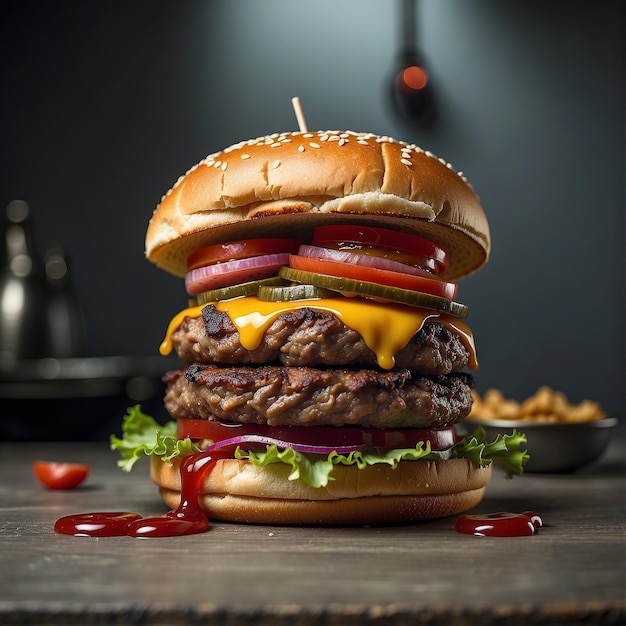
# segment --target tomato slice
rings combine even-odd
[[[358,280],[424,293],[451,300],[456,299],[458,285],[433,278],[368,267],[342,262],[291,255],[289,259],[289,265],[294,269],[337,277],[341,277]]]
[[[45,486],[50,489],[59,490],[69,490],[78,487],[88,476],[90,472],[90,468],[88,464],[45,461],[38,460],[33,463],[33,471],[36,478]]]
[[[186,276],[186,292],[193,296],[199,293],[245,282],[267,278],[276,275],[280,267],[288,264],[290,255],[286,253],[281,253],[260,256],[210,265],[194,269],[188,272]]]
[[[300,244],[300,240],[293,238],[258,238],[252,239],[235,241],[216,244],[197,250],[190,254],[187,260],[187,267],[188,271],[204,266],[269,254],[288,253],[296,253]]]
[[[372,428],[319,426],[312,427],[302,426],[272,426],[252,424],[228,424],[200,419],[181,418],[177,419],[177,438],[182,439],[188,437],[194,439],[208,439],[215,442],[243,435],[257,435],[270,437],[286,442],[320,446],[329,446],[370,445],[374,447],[387,449],[398,448],[413,448],[420,442],[430,442],[432,451],[442,451],[452,448],[457,442],[457,436],[454,427],[438,429],[376,429]]]
[[[420,257],[431,260],[433,264],[435,273],[443,273],[447,268],[449,260],[447,251],[441,246],[431,241],[415,235],[388,229],[363,226],[345,225],[320,226],[313,232],[312,245],[350,251],[381,255],[380,249],[386,250],[382,255],[403,262],[418,266]],[[408,261],[405,256],[417,258],[415,263]]]

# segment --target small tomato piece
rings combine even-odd
[[[74,489],[84,482],[90,472],[90,468],[87,464],[46,461],[37,460],[33,464],[33,471],[36,478],[47,488],[57,490],[67,490]]]

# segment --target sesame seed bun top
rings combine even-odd
[[[189,170],[165,195],[150,220],[145,241],[147,258],[163,269],[177,276],[185,276],[187,255],[203,246],[245,238],[288,236],[309,240],[314,227],[326,224],[342,223],[378,226],[422,235],[446,247],[450,258],[448,270],[442,278],[453,280],[474,272],[487,261],[490,250],[489,226],[478,197],[463,176],[455,172],[449,164],[418,147],[376,135],[337,131],[319,131],[276,134],[239,143],[207,157]]]

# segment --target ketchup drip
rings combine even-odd
[[[209,522],[198,502],[198,496],[201,483],[207,473],[211,471],[218,460],[232,457],[225,449],[208,453],[198,453],[186,457],[181,464],[181,499],[178,507],[161,516],[143,518],[140,514],[129,512],[101,512],[77,514],[60,518],[54,525],[54,531],[60,534],[97,537],[127,536],[136,537],[163,537],[187,535],[208,531]]]
[[[534,534],[536,529],[540,528],[543,524],[541,517],[535,511],[528,511],[520,514],[502,512],[480,515],[464,515],[458,518],[455,525],[455,530],[460,533],[481,536],[502,537],[529,536]]]

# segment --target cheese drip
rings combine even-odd
[[[436,321],[461,338],[470,355],[468,367],[474,371],[478,366],[472,332],[466,324],[457,318],[432,310],[388,303],[384,304],[358,298],[350,299],[346,297],[282,302],[268,302],[259,300],[255,295],[213,303],[218,310],[227,314],[239,333],[242,346],[248,350],[254,350],[259,346],[266,331],[276,318],[283,313],[300,308],[328,311],[336,315],[349,327],[359,333],[367,345],[377,356],[378,366],[389,371],[394,367],[396,353],[401,350],[422,327],[427,320]],[[161,354],[168,355],[173,348],[171,336],[181,325],[185,317],[200,317],[205,304],[182,310],[172,319],[160,348]]]

